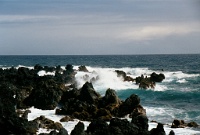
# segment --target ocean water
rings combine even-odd
[[[86,81],[90,81],[91,77],[99,77],[99,80],[93,83],[94,89],[104,96],[106,90],[109,88],[115,89],[120,99],[125,99],[134,93],[138,95],[141,99],[141,104],[146,110],[149,121],[153,120],[169,125],[165,125],[165,129],[168,134],[170,130],[170,126],[174,119],[182,119],[187,122],[194,121],[200,124],[200,54],[186,55],[180,55],[118,55],[88,56],[0,56],[0,68],[18,67],[23,66],[31,68],[36,64],[39,64],[43,66],[55,66],[60,65],[64,68],[68,64],[72,64],[76,70],[81,65],[85,65],[89,71],[88,73],[82,72],[77,72],[76,77],[77,86],[81,87]],[[123,82],[122,79],[116,76],[115,70],[122,70],[130,76],[134,78],[141,75],[148,76],[153,72],[165,74],[166,79],[161,83],[156,83],[155,89],[146,89],[148,90],[139,89],[137,85],[133,82]],[[35,108],[31,108],[32,112],[29,117],[30,120],[41,114],[43,114],[52,119],[58,121],[60,116],[54,116],[54,110],[46,112]],[[200,128],[186,128],[184,129],[173,129],[175,133],[181,135],[200,134]],[[70,123],[61,123],[70,131],[77,122],[77,121]],[[150,129],[156,126],[155,124],[150,122]],[[38,75],[46,75],[42,70]],[[50,75],[55,75],[52,73],[47,73]],[[88,126],[88,121],[84,123]],[[83,77],[87,74],[88,78]]]

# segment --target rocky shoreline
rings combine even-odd
[[[41,116],[29,122],[27,118],[30,111],[27,109],[33,106],[36,108],[44,110],[52,110],[56,108],[55,115],[66,115],[59,121],[62,122],[72,121],[74,119],[78,119],[84,121],[91,121],[91,122],[85,131],[84,128],[84,124],[80,121],[75,127],[73,131],[72,129],[71,135],[127,135],[165,135],[163,124],[158,123],[157,127],[149,131],[148,128],[148,119],[146,115],[146,111],[140,103],[140,98],[134,94],[130,95],[125,101],[119,99],[114,89],[107,89],[104,97],[102,97],[93,87],[92,82],[97,81],[99,77],[92,78],[90,82],[86,82],[79,90],[76,86],[75,77],[76,71],[74,70],[72,65],[66,65],[65,69],[61,68],[61,66],[54,67],[50,67],[38,65],[35,65],[33,69],[25,68],[27,67],[0,69],[0,134],[22,134],[26,135],[33,134],[37,134],[38,128],[54,129],[48,134],[53,135],[67,135],[68,131],[59,122],[55,122],[42,116]],[[116,75],[126,81],[132,81],[142,89],[154,88],[157,82],[161,82],[165,78],[164,74],[159,74],[153,73],[148,77],[141,76],[134,78],[132,78],[123,71],[116,70]],[[196,127],[200,126],[194,122],[186,123],[182,120],[174,120],[172,123],[172,128]],[[77,70],[84,72],[89,72],[85,66],[80,66]],[[39,76],[39,72],[52,73],[55,75],[49,75]],[[128,115],[131,119],[131,122],[123,118]],[[169,133],[171,135],[175,134],[173,130]],[[48,133],[40,133],[44,135]]]

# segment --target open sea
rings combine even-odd
[[[59,56],[55,55],[51,56],[13,56],[0,56],[0,68],[19,67],[23,66],[32,68],[37,64],[44,66],[55,66],[60,65],[64,67],[68,64],[72,64],[76,70],[81,65],[85,65],[89,71],[89,73],[77,72],[76,77],[77,86],[80,87],[87,81],[88,81],[93,77],[99,77],[99,80],[93,83],[94,89],[104,96],[106,90],[109,88],[115,89],[119,97],[124,100],[132,94],[137,94],[141,99],[141,104],[146,110],[149,121],[150,129],[151,128],[156,126],[156,124],[150,122],[152,120],[166,124],[165,128],[167,135],[170,130],[170,126],[174,119],[181,119],[187,122],[195,121],[200,125],[200,54],[182,54],[180,55],[94,55],[78,56],[80,55],[72,56]],[[156,87],[153,89],[139,89],[137,85],[133,82],[123,82],[122,79],[116,76],[115,70],[122,70],[130,76],[134,78],[141,75],[148,76],[153,72],[165,74],[165,80],[160,83],[156,83]],[[173,129],[176,135],[189,135],[200,134],[200,128],[186,128],[182,129]],[[44,114],[49,115],[50,118],[57,119],[54,115],[52,111],[43,111],[32,107],[32,112],[29,117],[30,120],[34,118],[37,114]],[[61,123],[66,127],[68,131],[71,131],[73,127],[73,123]],[[86,73],[90,77],[84,78]],[[89,123],[85,122],[86,126]]]

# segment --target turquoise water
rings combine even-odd
[[[128,86],[128,87],[124,84],[117,89],[117,93],[121,99],[125,99],[134,93],[138,95],[141,99],[141,103],[146,109],[150,120],[155,120],[159,122],[167,123],[171,123],[174,118],[180,119],[184,119],[186,121],[195,121],[200,124],[200,54],[195,54],[193,55],[119,55],[97,56],[31,56],[0,56],[0,67],[10,67],[12,66],[17,67],[21,65],[25,66],[32,67],[36,64],[40,64],[43,66],[55,66],[59,65],[64,66],[68,64],[71,64],[76,66],[81,65],[85,65],[90,68],[96,70],[102,69],[102,72],[107,69],[112,70],[118,69],[123,70],[123,69],[127,70],[127,73],[133,76],[140,75],[140,73],[148,75],[153,72],[161,73],[165,73],[166,79],[162,83],[158,83],[155,89],[142,90],[137,88],[135,85],[134,87]],[[94,84],[98,92],[104,93],[106,89],[105,88],[110,86],[105,82]],[[119,85],[117,84],[111,84],[114,85]]]

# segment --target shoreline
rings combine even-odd
[[[49,67],[45,66],[35,65],[33,69],[31,69],[24,67],[5,69],[1,69],[2,74],[1,79],[2,82],[1,87],[2,99],[0,100],[3,108],[8,111],[13,115],[13,118],[7,114],[3,111],[3,117],[5,114],[7,119],[16,119],[12,122],[14,123],[19,120],[33,128],[31,132],[35,132],[36,127],[30,126],[35,124],[26,121],[26,119],[17,116],[13,111],[13,107],[17,106],[18,109],[27,109],[28,107],[35,106],[38,108],[48,110],[54,110],[57,106],[62,104],[62,107],[53,112],[55,116],[55,114],[64,115],[69,115],[82,120],[94,120],[98,118],[108,121],[113,120],[113,116],[114,117],[124,118],[125,115],[130,114],[132,115],[132,121],[127,124],[132,127],[136,133],[143,132],[147,134],[153,134],[150,132],[163,132],[163,125],[160,131],[157,126],[150,129],[148,127],[149,122],[147,117],[145,108],[142,107],[140,103],[140,99],[137,95],[133,94],[124,101],[119,98],[115,91],[111,89],[107,89],[105,96],[101,96],[98,92],[96,92],[91,83],[86,82],[80,89],[73,85],[69,86],[65,84],[73,84],[75,80],[75,72],[72,65],[67,65],[64,70],[59,66],[53,67]],[[140,88],[145,89],[150,87],[154,87],[155,82],[162,82],[164,74],[159,74],[153,73],[148,77],[143,77],[142,75],[137,78],[133,78],[129,76],[123,71],[115,71],[117,76],[121,78],[125,81],[132,81],[139,85]],[[78,67],[78,71],[84,72],[88,72],[87,68],[83,66]],[[11,131],[14,129],[9,129],[11,133],[20,132],[29,132],[26,128],[21,131]],[[54,74],[45,74],[40,71],[50,72],[54,72]],[[98,77],[89,79],[92,81],[98,80]],[[6,120],[2,117],[1,119],[6,124]],[[7,103],[12,108],[6,108]],[[90,108],[91,104],[94,105],[93,108]],[[9,91],[6,94],[4,90]],[[141,117],[142,121],[138,122]],[[2,126],[9,126],[3,124]],[[2,131],[6,132],[3,128]],[[68,106],[64,105],[68,103]],[[89,114],[92,112],[95,114]],[[143,125],[139,125],[143,122]],[[80,108],[80,104],[81,106],[81,111]],[[41,73],[41,77],[39,74]],[[43,97],[39,97],[42,95]],[[89,110],[92,109],[93,111]]]

